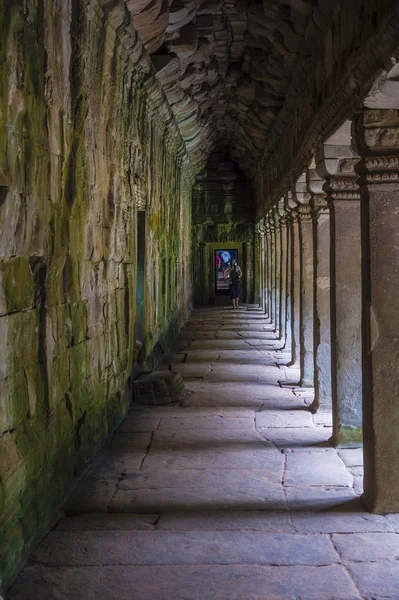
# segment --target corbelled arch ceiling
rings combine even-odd
[[[147,51],[151,56],[155,71],[174,113],[195,172],[202,170],[211,151],[218,143],[229,145],[231,157],[249,174],[262,157],[267,138],[281,108],[291,80],[309,21],[316,18],[317,0],[137,0],[129,0],[127,4],[132,15],[135,27]]]

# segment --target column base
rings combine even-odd
[[[399,513],[399,500],[396,490],[389,489],[377,491],[371,485],[373,491],[368,494],[367,489],[361,497],[361,499],[368,511],[372,513],[377,514]],[[366,479],[365,481],[365,487],[367,487]]]
[[[341,448],[358,448],[363,446],[363,433],[361,427],[349,426],[341,426],[337,432],[333,430],[333,434],[329,441],[334,447]]]

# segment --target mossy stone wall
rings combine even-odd
[[[95,454],[124,415],[130,399],[128,385],[135,342],[136,208],[147,208],[145,330],[147,354],[161,342],[164,346],[186,319],[190,302],[189,278],[192,177],[181,137],[122,0],[7,0],[0,7],[0,472],[0,593],[4,590],[39,537],[50,527],[76,474]]]

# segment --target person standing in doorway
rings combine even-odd
[[[232,304],[233,309],[239,307],[240,284],[240,280],[242,276],[242,271],[235,259],[225,272],[228,276],[229,288],[230,293],[230,297]]]

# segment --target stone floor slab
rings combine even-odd
[[[291,448],[297,451],[302,450],[307,451],[320,449],[331,446],[328,441],[332,434],[332,429],[323,427],[305,427],[303,428],[275,428],[259,429],[259,431],[267,440],[271,441],[279,448]]]
[[[182,418],[174,417],[163,417],[160,422],[159,430],[183,430],[187,429],[191,430],[196,428],[200,430],[215,429],[239,429],[254,429],[255,417],[236,418],[232,418],[221,416],[212,416],[210,417],[186,417]]]
[[[313,536],[292,535],[245,531],[182,532],[170,531],[142,531],[138,530],[122,531],[75,531],[51,531],[31,556],[32,561],[52,566],[139,565],[186,565],[191,564],[212,565],[216,564],[265,565],[282,565],[287,566],[304,565],[315,566],[339,563],[339,558],[328,536],[321,535]]]
[[[396,533],[399,533],[399,513],[395,513],[393,514],[387,515],[387,518],[393,527]]]
[[[344,462],[347,467],[362,467],[364,459],[363,456],[363,448],[356,448],[352,449],[345,449],[339,450],[339,455]]]
[[[160,417],[148,416],[143,416],[135,412],[137,411],[129,411],[128,415],[122,423],[118,428],[117,433],[150,433],[157,429],[160,421]]]
[[[212,468],[223,469],[258,469],[267,468],[271,471],[272,467],[271,462],[273,458],[269,448],[259,449],[255,451],[244,447],[234,450],[221,449],[220,452],[200,451],[192,451],[170,447],[166,447],[158,446],[153,449],[144,460],[143,464],[144,468],[149,469],[165,468],[170,469],[208,469]]]
[[[119,480],[114,478],[105,480],[101,479],[94,480],[92,478],[81,480],[64,505],[63,508],[66,514],[76,514],[96,512],[105,512],[116,490],[117,486]]]
[[[155,530],[156,524],[160,517],[160,514],[124,514],[94,513],[65,517],[59,521],[55,529],[57,531],[61,530],[73,531],[77,530],[84,531],[99,530],[97,531],[112,530],[120,530],[124,531],[131,530]]]
[[[393,533],[355,533],[350,535],[342,534],[333,534],[332,540],[344,563],[352,562],[373,562],[381,560],[397,560],[399,553],[399,534]]]
[[[321,567],[290,567],[225,565],[203,566],[148,566],[78,567],[74,568],[68,567],[55,568],[33,565],[24,570],[18,579],[7,600],[51,600],[70,600],[76,598],[96,598],[96,600],[130,600],[137,598],[148,600],[296,600],[360,600],[360,596],[344,568],[337,565]],[[389,572],[391,580],[399,568],[396,564]],[[382,589],[390,589],[386,582]]]
[[[215,430],[215,428],[184,428],[179,430],[166,428],[162,430],[160,429],[153,433],[150,451],[151,453],[156,450],[158,446],[175,448],[177,450],[191,448],[200,450],[203,452],[212,452],[214,448],[231,449],[243,447],[250,447],[255,450],[268,448],[274,455],[279,453],[270,442],[266,440],[254,428],[249,428],[241,429],[236,427],[234,428],[222,428]]]
[[[218,491],[222,491],[224,487],[241,489],[245,492],[245,488],[257,488],[262,492],[267,492],[267,487],[270,482],[281,483],[283,464],[282,456],[278,455],[278,459],[273,464],[273,469],[267,464],[264,469],[251,469],[247,470],[237,469],[207,469],[163,470],[143,469],[139,471],[129,472],[119,484],[118,489],[123,490],[153,489],[160,488],[176,488],[182,489],[186,488],[211,489],[218,488]]]
[[[378,563],[374,562],[355,564],[350,564],[348,568],[363,597],[367,600],[399,600],[399,561],[384,561]]]
[[[311,487],[301,487],[286,487],[285,492],[287,499],[288,506],[290,510],[298,510],[317,511],[340,508],[345,509],[351,506],[358,497],[351,488]]]
[[[272,384],[276,381],[277,375],[276,367],[272,366],[240,364],[227,364],[216,362],[212,362],[210,370],[206,376],[206,382],[221,382],[226,381],[230,383],[237,382],[250,382],[267,383]]]
[[[359,533],[370,532],[374,533],[379,532],[393,532],[393,528],[385,517],[368,513],[363,510],[358,512],[352,511],[336,511],[318,513],[308,512],[297,512],[293,511],[291,515],[293,527],[298,533],[306,534],[329,533]]]
[[[285,486],[346,486],[350,487],[353,483],[353,479],[338,456],[334,449],[326,449],[317,453],[307,452],[293,452],[287,456],[287,466],[284,479]]]
[[[244,530],[264,531],[284,533],[293,533],[288,511],[256,511],[252,510],[242,511],[233,510],[227,511],[219,511],[213,510],[206,512],[166,512],[162,514],[158,524],[158,529],[189,531]]]
[[[287,428],[310,427],[314,427],[311,413],[302,409],[300,409],[295,411],[283,410],[276,411],[264,410],[257,412],[256,417],[256,428]]]
[[[188,399],[185,405],[189,407],[194,406],[206,405],[217,406],[234,406],[251,407],[251,406],[281,409],[293,409],[304,406],[303,400],[295,398],[289,390],[285,390],[276,385],[261,383],[248,383],[236,382],[233,384],[226,382],[221,383],[215,382],[210,382],[206,381],[194,386],[190,385],[185,386],[194,391],[193,395]]]
[[[140,513],[174,511],[240,510],[280,510],[287,509],[282,485],[270,481],[267,485],[241,488],[225,485],[212,488],[194,487],[155,488],[132,490],[118,488],[107,509],[112,512],[135,512]]]

